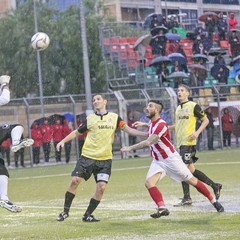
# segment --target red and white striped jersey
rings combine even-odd
[[[151,153],[151,156],[156,160],[162,160],[167,158],[174,154],[176,151],[172,143],[171,142],[170,136],[166,122],[160,118],[153,122],[151,122],[151,123],[148,130],[149,136],[153,134],[157,135],[159,136],[159,140],[155,143],[151,145],[150,149]]]

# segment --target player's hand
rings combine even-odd
[[[199,137],[198,136],[197,132],[194,132],[191,136],[192,141],[193,140],[195,140]]]
[[[64,142],[60,141],[56,146],[57,151],[61,151],[59,150],[64,147]]]
[[[122,147],[121,150],[120,148],[121,152],[127,152],[131,151],[130,147],[126,146],[124,147]]]
[[[148,126],[148,123],[143,122],[139,121],[137,121],[132,124],[133,127],[137,127]]]

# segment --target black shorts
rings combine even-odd
[[[187,164],[194,163],[199,159],[195,156],[196,154],[196,149],[195,145],[193,146],[180,146],[180,154],[184,163]]]
[[[106,160],[96,160],[90,159],[84,156],[81,156],[72,172],[72,176],[75,176],[83,178],[86,181],[90,178],[93,173],[96,182],[98,182],[102,181],[107,183],[111,174],[112,159]]]
[[[1,157],[0,155],[0,175],[4,175],[8,177],[9,177],[9,174],[7,168],[5,166],[4,161]]]

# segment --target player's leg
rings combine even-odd
[[[158,188],[157,187],[157,182],[161,179],[166,175],[164,169],[162,169],[157,161],[154,161],[154,159],[150,166],[149,170],[147,174],[145,185],[151,197],[156,204],[157,206],[157,212],[150,215],[153,218],[158,218],[162,216],[166,216],[169,215],[169,211],[165,206],[165,205],[162,194]]]
[[[187,183],[192,185],[193,186],[202,194],[206,197],[207,197],[210,202],[211,202],[218,212],[223,212],[224,210],[223,206],[218,202],[216,200],[211,194],[207,188],[203,183],[204,182],[202,182],[193,176],[193,177],[186,181]]]
[[[201,181],[210,186],[211,186],[214,192],[216,199],[218,200],[220,196],[220,192],[222,188],[222,184],[218,183],[216,183],[212,180],[205,174],[201,171],[197,169],[195,169],[195,172],[194,170],[193,175]]]
[[[192,163],[193,163],[192,154],[192,146],[181,146],[180,149],[180,154],[184,163],[187,165],[191,172],[193,171],[192,168],[194,167]],[[190,188],[188,183],[184,182],[182,182],[183,196],[182,200],[177,204],[173,206],[183,206],[190,205],[192,204],[192,200],[190,194]]]
[[[4,163],[4,161],[1,157],[0,159],[0,206],[12,212],[20,212],[22,211],[21,207],[18,206],[14,204],[10,201],[9,202],[8,195],[8,180],[9,176],[8,171],[5,166]]]
[[[21,140],[24,129],[22,125],[17,125],[13,127],[11,131],[12,146],[11,149],[14,152],[16,152],[22,148],[26,147],[30,147],[34,142],[34,140],[29,138],[26,138]]]
[[[64,205],[63,212],[61,212],[57,218],[57,221],[63,221],[69,216],[69,212],[72,204],[72,202],[76,194],[77,188],[80,183],[81,183],[82,179],[82,178],[75,176],[73,176],[69,186],[65,194]]]
[[[96,184],[96,190],[93,196],[90,200],[88,207],[83,216],[82,221],[87,222],[97,222],[101,220],[96,218],[91,214],[95,211],[95,210],[99,204],[102,198],[104,193],[111,174],[111,172],[112,160],[106,160],[102,161],[95,161],[95,165],[96,167],[93,173],[95,178]]]
[[[69,215],[70,208],[73,200],[76,194],[77,189],[79,185],[82,181],[83,179],[88,180],[90,177],[92,173],[90,168],[92,163],[89,159],[83,157],[78,160],[74,169],[72,172],[72,179],[68,188],[65,194],[65,196],[63,212],[61,212],[57,218],[57,221],[64,221]]]

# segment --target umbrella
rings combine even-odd
[[[66,113],[64,114],[65,120],[66,118],[69,122],[73,122],[74,120],[74,116],[70,113]]]
[[[57,119],[59,119],[61,124],[65,123],[64,122],[65,117],[62,115],[58,114],[54,114],[48,117],[49,124],[54,124]]]
[[[170,75],[165,78],[169,79],[174,79],[185,78],[189,78],[189,75],[184,72],[180,71],[176,71],[178,72],[174,72],[170,74]]]
[[[207,71],[207,70],[203,65],[199,64],[190,64],[192,65],[188,65],[189,72],[190,71],[199,71],[204,70],[202,71]]]
[[[225,66],[227,65],[221,64],[215,64],[211,69],[210,71],[211,75],[215,78],[217,78],[217,75],[219,74],[221,67],[223,70],[223,72],[221,72],[227,76],[229,76],[229,69]]]
[[[149,65],[150,66],[151,66],[162,63],[168,64],[172,62],[171,61],[167,56],[161,56],[154,58]]]
[[[165,35],[159,34],[154,36],[153,35],[152,40],[155,40],[157,38],[160,40],[165,40],[166,42],[166,38]]]
[[[211,48],[208,54],[208,55],[213,56],[218,56],[220,54],[221,55],[225,55],[226,54],[226,50],[221,48]]]
[[[180,53],[173,53],[168,55],[169,59],[173,62],[177,61],[181,64],[186,64],[186,60],[185,56]]]
[[[149,44],[151,40],[152,36],[149,34],[145,34],[147,35],[142,35],[142,36],[138,38],[134,44],[133,49],[136,50],[136,48],[137,48],[139,44],[143,44],[145,46]]]
[[[203,13],[199,18],[199,21],[204,22],[206,22],[208,18],[212,18],[211,19],[216,21],[217,19],[218,21],[219,17],[216,13],[212,12],[207,12]]]
[[[35,120],[34,121],[31,126],[31,128],[33,128],[35,124],[40,125],[38,126],[42,125],[42,124],[46,118],[44,117],[40,118]]]
[[[166,33],[165,35],[168,40],[176,40],[174,41],[178,40],[182,40],[181,39],[180,35],[172,33]]]
[[[151,32],[152,36],[154,36],[158,34],[159,34],[160,30],[164,31],[163,32],[163,34],[167,33],[168,29],[166,27],[162,26],[158,26],[153,28],[152,27]]]
[[[145,20],[143,24],[143,27],[146,28],[150,28],[152,20],[153,20],[156,16],[157,20],[159,26],[162,21],[162,14],[158,13],[152,13],[148,15]]]
[[[86,113],[82,113],[77,115],[76,114],[76,119],[81,123],[85,121],[86,121],[86,117],[87,117]]]
[[[199,62],[202,58],[204,62],[207,62],[208,60],[207,56],[203,54],[196,54],[192,56],[191,59],[192,60],[195,62]]]

